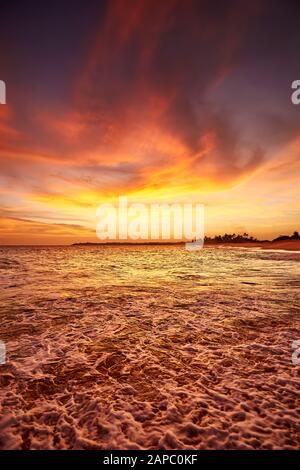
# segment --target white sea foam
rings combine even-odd
[[[0,448],[33,449],[118,449],[251,448],[298,448],[300,443],[299,428],[300,407],[299,368],[292,364],[290,344],[299,337],[300,269],[298,254],[266,252],[228,249],[206,249],[192,253],[178,247],[153,247],[138,247],[0,248],[1,299],[1,318],[0,339],[6,343],[7,363],[0,367],[2,417],[0,421]]]

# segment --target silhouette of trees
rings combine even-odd
[[[299,239],[300,237],[299,238],[299,234],[296,230],[291,236],[285,235],[281,235],[273,240],[273,242],[287,240]]]
[[[232,233],[234,234],[229,234],[225,233],[224,235],[217,235],[213,237],[211,237],[205,236],[204,241],[210,243],[232,243],[253,242],[257,242],[258,240],[252,236],[248,236],[250,235],[246,233],[242,234],[244,235]]]
[[[234,233],[232,234],[217,235],[213,237],[204,236],[204,242],[209,243],[234,243],[253,242],[257,242],[261,241],[257,239],[245,232],[243,235]],[[287,240],[300,239],[300,235],[299,235],[298,231],[294,231],[293,235],[290,236],[286,235],[281,235],[273,240],[271,241],[275,242],[278,241]],[[264,242],[269,240],[261,240],[264,241]]]

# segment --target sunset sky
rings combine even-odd
[[[300,229],[300,107],[291,103],[291,83],[300,77],[300,6],[291,1],[229,1],[219,2],[192,0],[131,0],[82,1],[18,1],[1,2],[0,23],[0,77],[7,85],[7,105],[0,105],[0,203],[1,211],[0,244],[62,244],[80,241],[96,241],[96,209],[102,202],[113,201],[120,195],[126,195],[134,202],[179,202],[196,201],[205,205],[205,234],[210,235],[227,232],[247,232],[260,238],[268,238]]]

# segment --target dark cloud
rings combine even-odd
[[[162,2],[151,0],[111,0],[106,2],[85,1],[46,3],[28,1],[25,5],[13,2],[4,8],[1,18],[3,26],[0,31],[0,69],[7,83],[11,114],[0,118],[2,173],[6,185],[19,182],[21,188],[35,189],[37,180],[50,192],[55,190],[55,181],[63,180],[95,190],[138,189],[148,185],[174,184],[174,179],[204,178],[221,185],[234,184],[241,176],[254,171],[266,159],[271,157],[276,147],[283,146],[298,133],[298,111],[289,103],[289,82],[298,78],[299,7],[294,1],[230,1],[214,3],[206,0],[166,0]]]

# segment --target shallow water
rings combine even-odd
[[[0,448],[46,449],[183,448],[298,448],[300,443],[300,380],[299,365],[293,365],[291,343],[300,338],[300,253],[248,249],[206,248],[197,252],[189,252],[180,247],[82,247],[0,247],[1,315],[0,339],[6,343],[7,363],[0,366],[0,397],[1,403]]]

